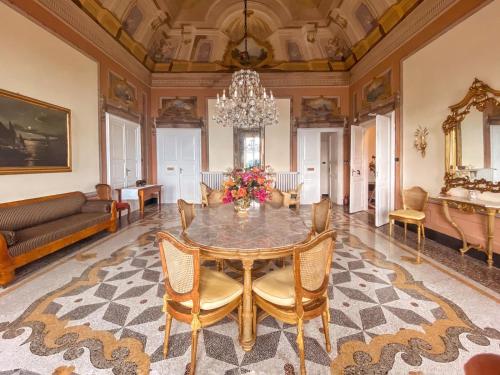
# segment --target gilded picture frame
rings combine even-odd
[[[2,89],[0,89],[0,174],[23,174],[72,172],[71,126],[71,110],[66,108]]]

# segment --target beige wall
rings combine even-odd
[[[500,59],[500,48],[498,48],[498,38],[500,7],[500,1],[497,0],[488,5],[432,42],[402,62],[403,165],[402,171],[404,188],[419,184],[434,195],[438,193],[442,185],[444,172],[444,136],[440,126],[449,113],[448,106],[455,104],[463,98],[476,76],[494,88],[500,88],[500,71],[498,63]],[[413,147],[413,133],[419,125],[428,127],[430,132],[427,154],[424,159]]]
[[[208,148],[209,158],[209,171],[225,171],[225,170],[233,167],[233,152],[234,148],[233,137],[233,129],[229,127],[224,127],[217,125],[213,117],[215,113],[215,107],[216,99],[208,99],[207,109],[208,113],[208,133],[209,143]]]
[[[279,114],[279,122],[278,126],[270,126],[265,129],[265,163],[270,166],[276,171],[290,171],[290,99],[277,99],[276,101]]]
[[[276,99],[279,115],[279,124],[275,126],[266,127],[265,132],[265,160],[266,164],[271,166],[275,171],[290,171],[290,99]],[[207,109],[208,115],[208,137],[209,171],[222,171],[233,167],[233,129],[229,127],[225,128],[217,125],[213,118],[215,111],[215,105],[216,99],[208,99]]]
[[[68,108],[72,111],[72,149],[73,171],[68,173],[0,175],[0,201],[2,202],[78,190],[90,192],[99,180],[98,88],[98,67],[96,63],[4,4],[0,2],[0,43],[2,50],[0,61],[0,88]]]

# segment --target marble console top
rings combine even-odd
[[[228,204],[207,208],[197,209],[195,218],[185,233],[188,239],[204,247],[215,248],[233,249],[239,252],[246,251],[251,252],[257,250],[264,252],[293,245],[306,240],[310,230],[296,211],[285,207],[275,208],[268,204],[264,204],[252,206],[246,215],[236,213],[232,204]]]
[[[500,211],[500,202],[495,201],[491,201],[479,199],[470,199],[466,197],[454,196],[443,195],[439,195],[435,198],[442,200],[445,200],[455,202],[469,204],[486,208],[499,209]]]

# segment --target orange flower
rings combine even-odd
[[[240,188],[237,193],[238,198],[242,198],[246,197],[247,193],[246,189],[242,188]]]
[[[225,186],[230,187],[235,186],[235,182],[233,180],[229,179],[230,180],[227,180],[224,182]]]
[[[231,193],[234,199],[235,197],[236,199],[238,192],[237,190],[232,190]]]

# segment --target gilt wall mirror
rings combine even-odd
[[[256,166],[260,167],[265,165],[265,156],[264,152],[265,138],[265,132],[264,128],[254,129],[246,129],[234,128],[233,134],[234,136],[234,164],[235,168],[248,168]]]
[[[482,81],[475,79],[466,96],[458,103],[450,107],[451,113],[442,125],[445,136],[445,185],[442,190],[443,194],[455,187],[461,187],[472,190],[495,192],[500,192],[500,91],[493,89]]]

